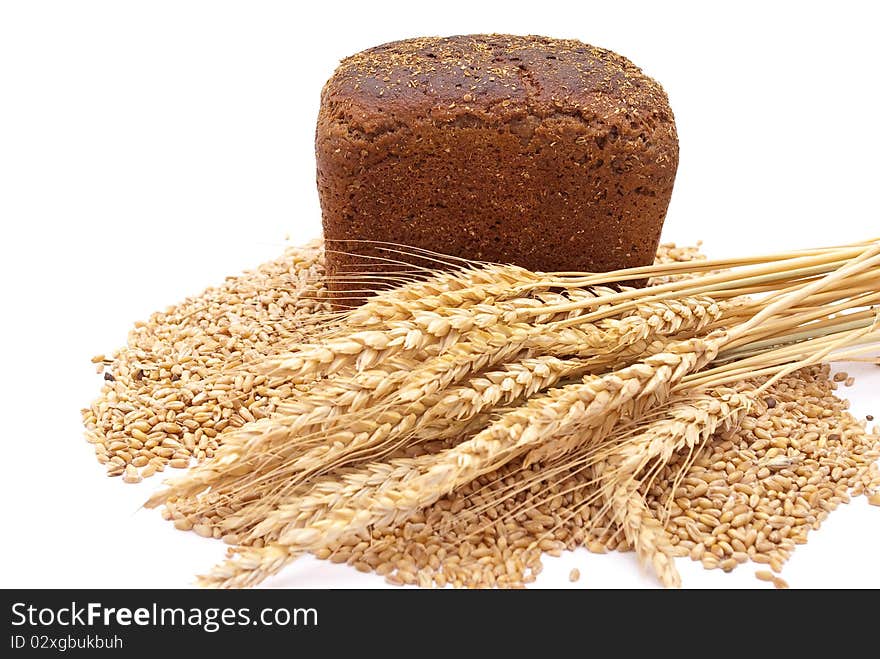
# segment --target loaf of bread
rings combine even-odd
[[[648,264],[653,260],[673,186],[678,160],[678,144],[673,115],[663,88],[621,55],[576,41],[503,35],[473,35],[442,38],[417,38],[381,45],[343,60],[323,90],[316,134],[317,177],[332,289],[351,288],[342,275],[362,270],[379,271],[389,255],[378,247],[377,242],[397,243],[469,259],[517,264],[538,271],[602,271]]]

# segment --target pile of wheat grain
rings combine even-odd
[[[248,377],[230,372],[235,365],[270,354],[284,346],[304,340],[330,311],[323,284],[323,248],[319,242],[287,249],[281,257],[263,264],[256,269],[239,275],[135,324],[126,346],[107,357],[103,354],[92,358],[105,379],[100,395],[82,414],[88,441],[93,444],[98,461],[106,465],[109,477],[122,475],[125,482],[137,482],[167,467],[185,469],[193,458],[200,461],[212,456],[221,433],[272,413],[279,403],[290,395],[290,385],[264,376]]]
[[[682,465],[688,454],[678,452],[645,494],[646,503],[658,519],[667,519],[666,532],[657,539],[668,544],[669,555],[700,559],[705,567],[729,570],[746,561],[768,564],[778,573],[796,544],[804,544],[809,529],[816,529],[832,510],[851,495],[869,494],[880,488],[876,462],[880,452],[880,436],[876,430],[871,434],[846,411],[846,404],[835,396],[827,365],[799,371],[773,385],[736,427],[709,437],[709,449],[697,455],[691,466]],[[524,470],[521,461],[514,461],[440,500],[402,526],[388,530],[374,530],[367,537],[320,550],[317,556],[383,575],[389,583],[466,587],[519,587],[532,582],[542,569],[541,554],[555,555],[582,546],[599,553],[632,548],[627,536],[609,524],[594,522],[603,514],[592,477],[574,458],[550,469],[536,465]],[[739,389],[755,389],[759,382],[747,381]],[[681,473],[680,484],[671,486]]]
[[[880,427],[867,432],[864,424],[848,413],[849,403],[833,394],[836,387],[827,365],[812,367],[780,381],[759,398],[738,427],[715,438],[687,470],[685,477],[674,483],[685,456],[679,453],[666,467],[649,492],[656,514],[665,520],[672,544],[706,567],[728,570],[748,560],[770,565],[777,573],[798,544],[805,544],[809,530],[817,529],[835,507],[850,500],[850,496],[868,495],[870,503],[880,505],[877,459],[880,455]]]
[[[833,311],[870,306],[876,293],[865,271],[877,257],[861,245],[839,257],[817,250],[829,282],[816,282],[819,271],[789,279],[766,267],[756,291],[776,291],[761,303],[716,285],[712,296],[671,293],[644,300],[640,293],[505,267],[475,268],[405,285],[346,315],[342,325],[323,322],[331,316],[322,296],[319,250],[280,260],[269,271],[302,275],[285,292],[290,310],[302,315],[280,331],[264,331],[257,344],[207,343],[195,368],[173,363],[190,345],[202,345],[202,330],[240,304],[241,294],[224,295],[204,323],[180,321],[187,311],[152,318],[148,353],[136,337],[112,362],[113,384],[84,416],[99,456],[129,481],[139,480],[136,467],[182,466],[192,454],[206,462],[151,499],[177,527],[237,545],[233,559],[203,580],[210,585],[239,586],[258,582],[303,552],[384,574],[389,582],[465,586],[519,586],[535,579],[542,555],[583,544],[595,551],[633,547],[667,586],[679,583],[672,558],[685,553],[726,570],[750,557],[778,568],[802,532],[799,526],[821,522],[817,508],[833,507],[851,487],[873,492],[878,438],[865,433],[830,394],[827,375],[817,367],[789,371],[869,332],[870,307],[841,321]],[[656,272],[653,291],[688,290],[681,282],[694,272],[714,273],[696,249],[666,245],[657,262],[685,266]],[[789,391],[814,397],[828,412],[820,416],[785,403]],[[748,431],[763,435],[767,423],[785,427],[768,451],[753,447]],[[145,355],[163,359],[145,388],[131,373]],[[789,333],[806,329],[818,338],[783,349]],[[257,299],[272,298],[273,274],[265,272]],[[770,370],[764,379],[749,379],[757,355]],[[746,369],[708,368],[719,356]],[[755,455],[768,458],[779,472],[747,462]],[[824,452],[830,442],[840,460],[833,464]],[[800,438],[820,434],[820,449]],[[210,416],[201,407],[209,396],[214,406]],[[795,487],[781,496],[782,477]],[[179,391],[200,390],[180,403]],[[790,307],[795,320],[778,315]]]

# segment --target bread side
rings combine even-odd
[[[347,254],[330,253],[327,266],[331,273],[380,269],[371,256],[383,255],[363,240],[394,242],[470,259],[515,263],[534,270],[609,270],[652,262],[673,185],[678,159],[678,145],[673,116],[662,88],[622,56],[574,41],[497,34],[407,40],[374,48],[344,60],[323,91],[316,138],[318,181],[326,240]]]

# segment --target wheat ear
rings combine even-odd
[[[413,364],[391,359],[385,366],[393,371],[379,370],[365,371],[349,378],[338,378],[317,383],[309,389],[307,395],[303,394],[285,403],[285,413],[251,422],[224,434],[224,441],[212,460],[197,465],[181,476],[166,482],[167,488],[154,493],[146,503],[146,507],[155,507],[169,498],[192,496],[202,491],[222,477],[232,474],[243,474],[255,468],[258,462],[254,457],[282,449],[288,451],[298,450],[297,445],[291,445],[291,439],[299,437],[305,445],[312,439],[314,431],[366,408],[373,400],[394,390],[395,385],[406,377]]]
[[[707,393],[684,397],[670,404],[663,417],[638,430],[633,437],[599,450],[605,457],[600,463],[600,489],[615,520],[645,566],[651,566],[662,584],[668,587],[679,587],[680,578],[673,560],[673,548],[662,525],[650,512],[640,491],[643,474],[650,464],[650,473],[656,473],[679,451],[696,452],[714,435],[737,425],[750,408],[753,399],[748,395],[727,390],[717,390]]]
[[[371,501],[362,494],[358,497],[379,523],[405,515],[432,502],[479,475],[495,469],[535,445],[561,435],[567,435],[592,426],[601,425],[604,414],[641,395],[649,395],[661,387],[669,385],[713,358],[726,336],[722,331],[704,339],[694,339],[670,344],[667,352],[649,357],[643,362],[606,376],[590,376],[582,383],[563,387],[533,398],[525,405],[503,415],[495,422],[472,438],[440,453],[419,458],[420,466],[403,477],[394,487],[386,481],[377,500]],[[320,524],[312,529],[291,528],[281,536],[282,541],[296,544],[304,539],[313,541],[321,535],[319,528],[323,525],[331,535],[337,530],[335,524]]]
[[[423,438],[453,437],[463,432],[465,423],[492,406],[514,402],[522,390],[530,394],[554,384],[562,378],[586,371],[588,364],[550,360],[523,363],[524,369],[512,365],[454,389],[441,396],[446,386],[469,376],[471,372],[527,348],[601,355],[604,359],[638,343],[639,352],[647,351],[646,341],[658,335],[699,330],[720,316],[722,308],[708,297],[657,303],[638,309],[636,314],[620,319],[608,319],[580,328],[547,329],[543,327],[499,329],[495,332],[471,331],[465,344],[456,346],[421,367],[397,368],[383,377],[382,371],[357,375],[353,380],[338,379],[320,383],[307,393],[280,408],[281,415],[247,425],[229,435],[215,459],[198,467],[149,500],[150,507],[169,496],[191,496],[227,475],[242,476],[257,466],[276,468],[293,455],[295,463],[286,467],[288,473],[325,471],[342,463],[346,455],[357,454],[360,460],[372,457],[362,452],[411,433]],[[403,401],[401,406],[382,405],[369,410],[370,402],[391,391],[392,383],[400,388],[392,397]],[[427,434],[418,431],[450,414],[461,422]],[[331,427],[324,433],[312,434],[307,445],[291,442],[302,433],[312,432],[317,424]],[[360,420],[349,419],[343,416],[354,411],[362,412]],[[272,454],[268,463],[260,458],[261,453]],[[330,425],[333,420],[344,421],[341,428]]]
[[[673,548],[662,525],[653,517],[643,497],[636,488],[619,485],[611,487],[608,502],[614,521],[622,530],[625,538],[634,549],[643,565],[651,566],[663,585],[667,587],[680,587],[681,582],[680,576],[674,563]]]
[[[455,488],[457,481],[472,479],[479,471],[492,469],[500,458],[504,464],[505,457],[521,453],[518,449],[535,442],[543,429],[551,436],[579,430],[579,423],[566,419],[543,419],[537,424],[530,424],[528,419],[523,419],[506,429],[506,438],[494,435],[499,431],[498,423],[510,422],[521,409],[504,416],[476,437],[442,453],[428,456],[428,464],[420,464],[416,470],[407,470],[405,465],[396,465],[408,472],[398,481],[384,480],[382,491],[359,489],[357,502],[332,499],[333,508],[302,527],[288,528],[281,536],[282,543],[288,546],[288,557],[279,561],[291,560],[295,551],[332,543],[346,533],[361,533],[373,525],[393,525],[406,517],[412,510]],[[811,294],[859,269],[873,265],[872,251],[867,250],[861,258],[816,282],[808,284],[792,294],[779,298],[736,330],[734,337],[744,336],[763,321],[806,298]],[[628,374],[637,380],[640,376],[648,380],[633,387],[620,387],[616,392],[629,391],[629,401],[642,389],[650,394],[652,378],[645,372],[634,372],[630,366]],[[588,408],[582,400],[575,400],[582,408],[576,418],[588,417],[596,412],[597,397],[593,397]],[[720,331],[709,349],[700,351],[715,356],[728,338]],[[230,574],[254,568],[226,565]],[[614,407],[611,397],[606,395],[605,404],[597,407]],[[393,466],[386,463],[374,466],[379,471]],[[483,440],[483,447],[474,445],[478,438]],[[583,384],[595,384],[589,380]]]
[[[279,535],[279,544],[288,546],[291,561],[295,554],[335,543],[345,535],[363,533],[367,528],[392,526],[481,474],[499,467],[537,443],[559,433],[569,433],[599,423],[604,413],[643,393],[649,394],[663,384],[677,379],[711,359],[724,340],[724,334],[720,332],[706,338],[673,343],[669,352],[650,357],[643,363],[602,378],[592,377],[582,384],[568,386],[533,399],[526,406],[508,413],[473,438],[447,450],[413,459],[402,459],[369,465],[358,473],[349,474],[341,481],[322,481],[310,496],[302,497],[292,504],[279,507],[279,516],[292,519]],[[221,569],[227,574],[234,575],[253,570],[249,563],[236,568],[234,560]],[[543,408],[544,415],[534,418],[534,407]],[[256,532],[265,534],[267,525],[261,524]],[[535,405],[535,400],[543,400],[544,405]]]
[[[483,411],[516,402],[554,385],[562,379],[583,373],[589,364],[587,360],[563,360],[553,357],[526,357],[475,377],[464,384],[433,395],[419,403],[420,414],[416,415],[416,404],[410,404],[404,412],[394,414],[389,410],[352,421],[349,431],[361,431],[359,435],[342,437],[346,443],[336,441],[341,435],[326,434],[324,441],[303,452],[297,451],[295,443],[282,444],[271,453],[272,465],[267,457],[258,463],[260,476],[252,479],[234,465],[220,472],[212,468],[213,462],[197,468],[173,483],[175,487],[157,494],[148,504],[153,505],[175,498],[175,506],[180,506],[180,497],[189,497],[191,515],[203,514],[234,501],[243,507],[227,518],[224,527],[229,534],[249,529],[260,520],[261,515],[269,514],[261,528],[271,529],[277,522],[268,503],[303,491],[302,482],[344,467],[348,461],[378,459],[404,444],[466,436],[488,424],[489,418]],[[210,487],[217,497],[194,497],[194,493]],[[280,430],[288,419],[276,417]],[[270,538],[257,531],[252,537]],[[397,435],[404,438],[388,446]],[[257,491],[263,492],[258,499],[252,495]],[[293,462],[284,462],[293,455]]]
[[[652,336],[677,333],[686,328],[695,332],[720,316],[720,308],[712,300],[700,299],[671,304],[658,304],[624,320],[609,319],[587,328],[564,328],[558,332],[538,329],[520,346],[527,350],[536,349],[531,340],[541,344],[541,351],[549,349],[551,356],[507,364],[499,369],[471,379],[463,385],[443,389],[445,379],[462,380],[461,369],[473,370],[472,361],[449,367],[450,358],[440,360],[440,368],[429,363],[425,368],[426,373],[416,368],[413,380],[402,382],[400,398],[409,403],[397,408],[384,407],[356,422],[358,434],[349,442],[346,436],[334,436],[300,456],[290,468],[291,472],[324,470],[338,466],[346,454],[357,454],[359,459],[369,459],[368,449],[410,434],[417,439],[434,439],[460,436],[464,430],[463,425],[484,411],[553,386],[563,378],[584,372],[589,366],[588,362],[572,360],[561,361],[552,357],[552,353],[609,354],[618,352],[631,341],[644,340]],[[413,391],[421,382],[430,386]],[[505,354],[516,347],[501,347]],[[435,425],[431,432],[427,431],[430,424]],[[460,422],[450,424],[449,418]]]
[[[416,281],[387,291],[380,291],[360,306],[346,313],[343,321],[350,328],[370,329],[385,325],[388,321],[410,318],[414,312],[433,311],[443,308],[463,308],[492,301],[503,300],[516,295],[517,286],[537,281],[540,276],[516,265],[493,265],[438,272],[428,279]]]
[[[296,557],[285,547],[274,543],[261,548],[247,547],[236,547],[230,553],[235,557],[213,567],[207,575],[201,575],[197,577],[197,585],[207,588],[223,588],[227,589],[251,587],[258,584],[265,579],[277,573],[292,561]]]
[[[751,407],[753,400],[748,394],[727,389],[720,388],[704,393],[694,393],[686,391],[670,403],[664,418],[651,423],[632,437],[608,448],[606,459],[613,464],[618,473],[638,477],[650,463],[666,464],[675,452],[686,449],[691,450],[701,445],[713,435],[736,426]]]
[[[344,324],[339,325],[334,335],[325,337],[321,343],[302,345],[294,348],[289,354],[272,357],[251,367],[261,374],[286,377],[292,382],[307,382],[336,373],[362,371],[400,353],[422,357],[421,353],[427,351],[428,356],[441,354],[463,336],[474,331],[500,329],[515,321],[527,308],[533,317],[531,324],[542,323],[541,307],[546,306],[539,298],[525,297],[490,303],[486,301],[462,307],[445,307],[412,311],[408,317],[388,319],[373,329],[363,330]]]

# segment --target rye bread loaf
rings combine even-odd
[[[576,41],[530,36],[470,35],[403,40],[375,47],[343,60],[323,89],[316,135],[317,178],[325,237],[330,244],[326,262],[333,290],[353,288],[340,275],[361,270],[378,271],[389,254],[368,241],[399,243],[468,259],[512,263],[540,271],[603,271],[652,263],[670,198],[678,162],[678,143],[673,115],[663,88],[623,56]]]

